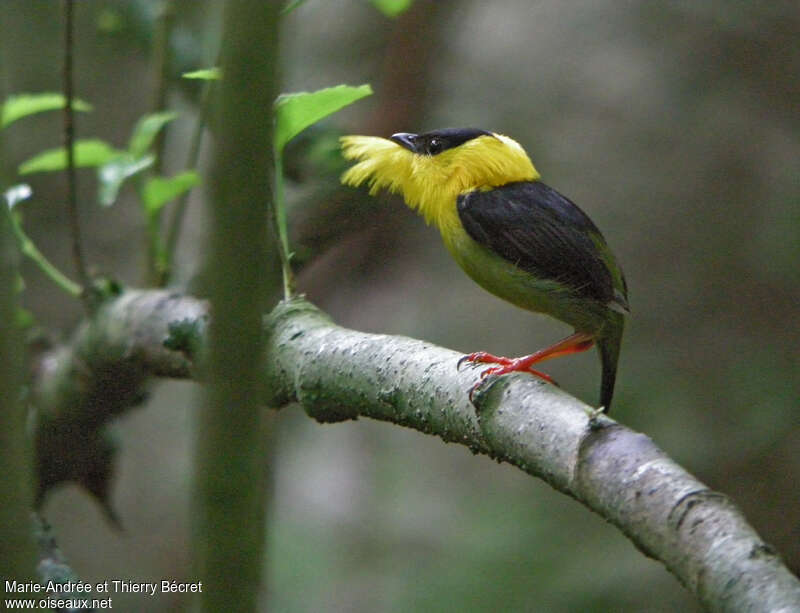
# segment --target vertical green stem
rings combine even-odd
[[[190,192],[188,190],[179,198],[170,221],[169,228],[167,232],[164,250],[165,268],[158,284],[162,286],[168,282],[171,275],[174,257],[184,220]],[[207,117],[211,87],[214,81],[206,80],[203,84],[198,113],[193,130],[192,138],[186,164],[186,169],[193,169],[197,167]]]
[[[260,364],[264,358],[262,321],[268,295],[279,283],[275,244],[269,245],[266,223],[271,195],[270,185],[272,122],[269,114],[277,87],[277,21],[282,2],[252,0],[225,3],[221,64],[224,77],[220,82],[215,121],[216,134],[210,181],[210,235],[206,265],[207,290],[213,316],[209,325],[207,358],[204,363],[207,392],[198,420],[195,472],[194,558],[197,580],[204,582],[199,602],[201,612],[251,612],[257,610],[263,570],[268,483],[268,424],[265,418]]]
[[[159,12],[156,22],[153,43],[153,53],[155,68],[155,87],[151,112],[155,113],[163,111],[165,107],[169,82],[170,68],[170,48],[169,43],[175,11],[172,0],[161,0],[159,7]],[[156,158],[153,168],[154,174],[161,174],[163,170],[163,163],[165,138],[168,127],[164,126],[156,135],[153,147]]]
[[[275,165],[273,181],[275,186],[273,202],[273,210],[274,224],[276,228],[280,247],[279,252],[281,261],[284,293],[284,298],[288,300],[293,297],[295,290],[295,280],[291,265],[291,255],[289,249],[283,173],[282,153],[276,149],[273,153]]]
[[[0,214],[0,366],[0,460],[2,475],[0,482],[0,581],[15,580],[26,583],[34,578],[35,552],[31,531],[30,515],[33,501],[33,485],[35,478],[33,474],[31,440],[26,431],[26,408],[21,399],[23,377],[24,351],[22,335],[17,323],[17,255],[8,215]],[[6,207],[5,201],[0,201],[0,206]]]
[[[148,241],[147,245],[151,277],[150,281],[156,283],[166,274],[167,265],[165,251],[161,238],[161,210],[154,213],[148,212],[147,217],[147,233]]]
[[[63,90],[65,101],[63,117],[63,137],[67,160],[66,170],[68,187],[67,198],[67,208],[71,237],[73,259],[82,288],[82,293],[87,310],[91,311],[91,297],[89,292],[90,282],[85,263],[82,244],[77,201],[77,180],[74,156],[73,82],[73,61],[74,49],[73,38],[74,30],[73,19],[74,13],[73,0],[63,0],[64,36]]]
[[[151,111],[155,113],[163,111],[166,105],[170,71],[170,36],[174,19],[175,10],[173,0],[161,0],[158,7],[159,12],[156,21],[153,43],[153,53],[155,68],[155,86]],[[160,285],[166,274],[165,250],[162,243],[161,222],[162,217],[160,210],[148,220],[146,284]],[[158,176],[163,173],[166,136],[169,127],[165,126],[157,134],[153,144],[155,161],[151,171]]]

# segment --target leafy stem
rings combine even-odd
[[[295,281],[290,261],[291,254],[289,249],[282,155],[285,145],[306,128],[362,98],[371,95],[372,91],[370,85],[363,85],[356,87],[340,85],[311,92],[303,92],[280,95],[275,102],[275,128],[273,138],[274,159],[275,169],[272,209],[273,220],[278,234],[283,274],[284,295],[287,300],[293,297],[295,289]]]
[[[204,78],[198,112],[193,130],[190,147],[185,168],[192,169],[197,167],[204,132],[207,118],[212,82],[219,76],[214,73],[205,73],[197,72],[183,74],[184,78]],[[166,235],[164,250],[164,268],[162,277],[158,281],[160,286],[166,284],[171,274],[173,261],[188,204],[189,192],[187,191],[180,196],[170,219]]]
[[[12,230],[19,244],[21,253],[28,257],[41,269],[43,273],[61,288],[73,297],[77,298],[81,296],[83,292],[82,286],[71,280],[54,266],[38,249],[30,238],[25,233],[21,226],[18,216],[8,207],[4,207],[9,217]]]
[[[289,250],[283,170],[282,150],[276,147],[274,153],[274,162],[275,166],[274,177],[275,190],[272,209],[275,227],[277,231],[279,242],[279,251],[282,269],[284,297],[287,301],[295,295],[295,280],[291,265],[291,254]]]

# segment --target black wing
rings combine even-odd
[[[572,289],[580,296],[606,303],[616,300],[613,277],[605,261],[614,261],[597,227],[574,203],[543,183],[537,181],[512,183],[486,191],[475,191],[459,196],[457,203],[458,214],[467,233],[473,240],[538,278],[556,281]]]

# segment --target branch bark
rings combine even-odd
[[[271,407],[297,401],[311,417],[326,423],[364,416],[413,428],[512,464],[581,502],[619,528],[644,554],[659,560],[711,611],[800,611],[800,581],[791,574],[771,547],[762,541],[725,494],[714,492],[675,463],[646,436],[632,431],[604,416],[593,417],[592,409],[559,389],[520,374],[489,381],[476,392],[474,407],[465,394],[477,374],[473,371],[456,371],[457,353],[417,340],[396,336],[368,334],[339,327],[311,304],[300,299],[280,304],[266,319],[267,341],[263,380],[272,397],[266,402]],[[131,291],[100,309],[95,325],[85,327],[72,343],[73,351],[88,348],[87,335],[105,346],[113,360],[136,358],[138,371],[183,377],[189,374],[192,355],[183,356],[165,347],[163,341],[183,346],[190,355],[196,343],[183,342],[194,334],[201,339],[204,333],[205,305],[192,299],[160,291]],[[53,368],[42,373],[35,389],[52,387],[49,377],[69,376],[67,369]],[[86,363],[73,353],[71,360]],[[99,365],[92,360],[90,372]]]

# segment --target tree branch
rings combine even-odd
[[[264,382],[271,394],[270,407],[298,401],[309,415],[323,422],[369,417],[410,427],[512,464],[546,481],[614,524],[645,554],[659,560],[711,611],[800,611],[800,581],[787,570],[774,550],[759,538],[728,498],[708,488],[667,457],[647,436],[630,430],[603,415],[592,419],[592,409],[559,389],[524,375],[506,376],[481,386],[472,407],[465,393],[476,377],[475,371],[456,371],[458,353],[410,338],[363,333],[339,327],[312,305],[300,299],[280,304],[266,319],[267,340]],[[197,343],[190,340],[204,336],[205,305],[190,298],[164,292],[131,291],[100,309],[94,324],[79,331],[71,346],[50,359],[51,368],[41,372],[34,390],[58,387],[51,378],[76,376],[56,363],[84,364],[83,381],[99,367],[126,363],[137,372],[186,377]],[[165,347],[163,340],[186,349],[187,357]],[[109,364],[100,357],[107,353]]]
[[[67,562],[57,543],[51,527],[44,519],[37,514],[33,514],[32,519],[34,537],[39,547],[39,562],[37,566],[37,573],[41,584],[46,585],[50,582],[64,585],[79,582],[79,579]],[[71,612],[76,611],[94,611],[94,609],[85,607],[62,609]]]

